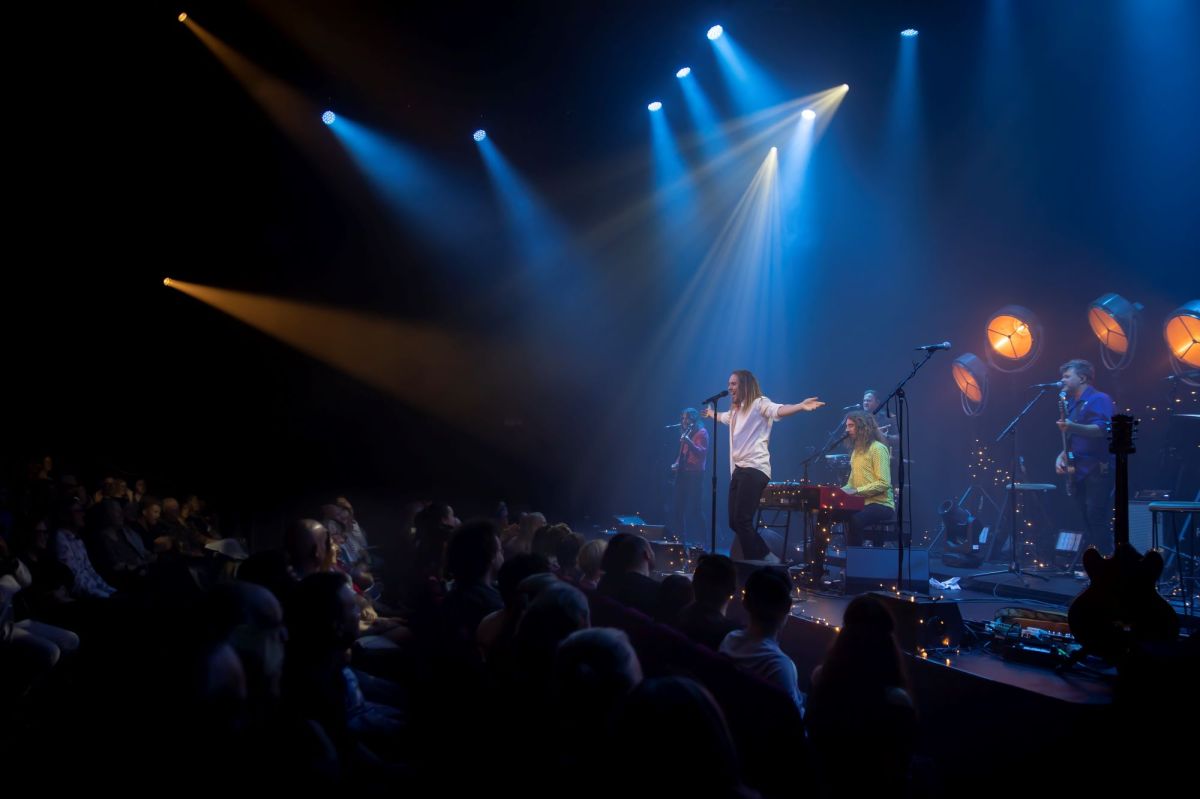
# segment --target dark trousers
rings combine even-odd
[[[1104,473],[1099,466],[1094,466],[1086,476],[1074,483],[1074,498],[1083,518],[1085,535],[1083,549],[1093,545],[1104,554],[1112,553],[1113,547],[1112,521],[1114,513],[1113,496],[1114,480],[1111,473]]]
[[[753,527],[753,523],[763,491],[769,482],[769,478],[762,472],[754,468],[736,467],[731,478],[728,502],[729,525],[739,540],[744,558],[748,560],[761,560],[771,551]]]
[[[868,504],[862,510],[855,513],[850,517],[846,532],[846,544],[852,546],[861,546],[866,537],[866,526],[896,522],[896,514],[894,509],[880,504]],[[883,543],[881,534],[873,533],[872,542],[876,545]]]
[[[699,542],[703,537],[704,524],[701,509],[701,494],[704,472],[696,471],[678,471],[675,477],[673,497],[671,532],[685,542]]]

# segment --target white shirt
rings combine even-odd
[[[731,416],[731,411],[719,413],[717,418],[721,422],[729,425],[730,433],[731,475],[736,467],[757,469],[770,478],[771,474],[769,451],[769,437],[773,423],[779,418],[779,411],[783,405],[771,402],[766,396],[760,396],[750,407]]]
[[[786,692],[800,711],[804,712],[805,698],[798,688],[798,673],[796,665],[787,654],[782,651],[775,638],[759,639],[751,637],[745,629],[728,633],[720,646],[719,652],[732,658],[739,668],[757,676]]]

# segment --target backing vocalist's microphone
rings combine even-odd
[[[844,407],[842,410],[845,411],[860,409],[862,407],[860,403],[856,403]]]
[[[1063,381],[1061,380],[1038,384],[1034,384],[1030,386],[1031,388],[1048,389],[1057,389],[1063,387]]]
[[[940,343],[921,346],[914,348],[914,350],[922,350],[928,352],[951,349],[951,341],[945,341]]]
[[[665,426],[665,429],[674,429],[681,428],[682,425],[680,423],[676,423],[674,424],[670,424]]]
[[[706,405],[711,403],[715,403],[716,401],[729,395],[729,390],[724,390],[702,401],[701,405]]]

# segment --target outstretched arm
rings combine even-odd
[[[825,405],[826,404],[815,397],[810,397],[799,403],[790,405],[781,405],[778,412],[778,417],[781,418],[803,411],[813,411]]]

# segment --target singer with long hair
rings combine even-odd
[[[680,427],[681,431],[676,461],[672,464],[675,479],[673,496],[671,533],[685,543],[691,540],[699,540],[702,535],[704,526],[700,505],[702,482],[706,467],[709,438],[707,429],[699,423],[699,413],[695,408],[687,407],[681,413]]]
[[[866,526],[892,522],[896,520],[893,490],[891,479],[891,454],[884,435],[880,430],[874,415],[865,411],[852,411],[847,415],[845,423],[846,436],[851,443],[851,471],[848,483],[841,489],[849,494],[858,494],[864,501],[865,507],[851,516],[846,535],[848,545],[859,546],[863,544]]]
[[[800,403],[787,405],[772,402],[764,396],[754,375],[747,370],[737,370],[730,375],[727,389],[732,401],[732,410],[716,414],[717,421],[729,427],[731,477],[728,502],[729,524],[740,544],[744,559],[780,563],[780,557],[770,552],[766,543],[753,527],[753,521],[763,491],[770,480],[769,436],[775,421],[802,411],[812,411],[826,404],[814,396]],[[704,418],[713,418],[712,408],[704,408]]]

